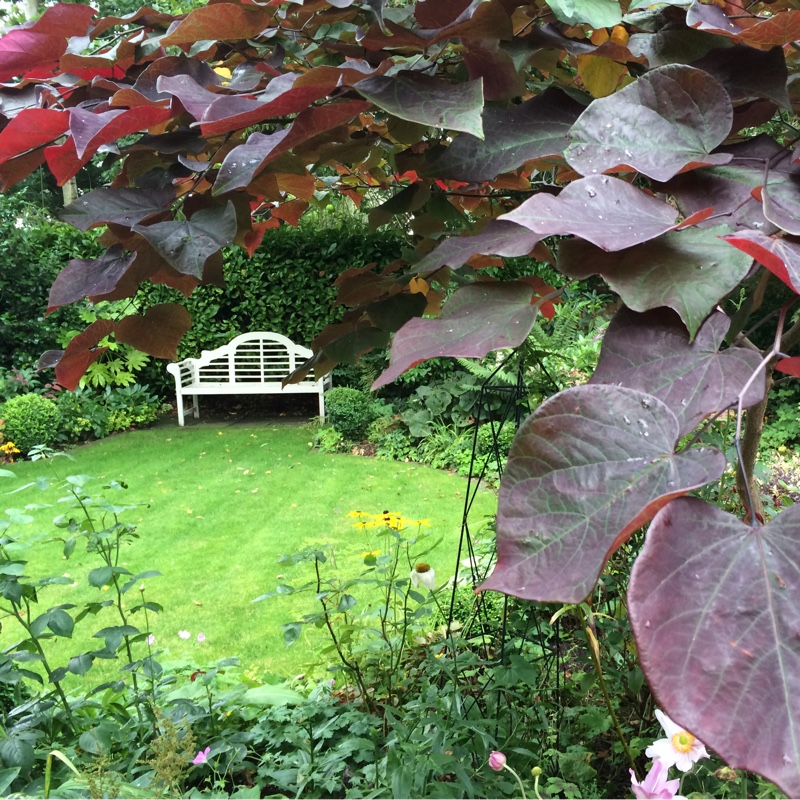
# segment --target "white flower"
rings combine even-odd
[[[690,770],[695,762],[703,758],[710,758],[705,747],[694,735],[683,729],[675,723],[662,711],[656,709],[655,714],[666,734],[666,738],[655,741],[646,751],[646,755],[661,762],[668,768],[674,765],[681,771],[686,772]]]
[[[410,579],[412,586],[417,587],[421,586],[433,592],[436,587],[435,571],[426,563],[420,561],[410,573]]]
[[[177,633],[181,639],[189,639],[191,635],[189,631],[185,630],[181,630]]]

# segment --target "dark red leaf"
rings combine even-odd
[[[126,316],[118,322],[115,334],[116,340],[127,344],[154,357],[175,360],[177,359],[177,347],[182,337],[191,327],[191,319],[189,313],[183,305],[172,303],[150,306],[143,316],[136,315]]]
[[[174,199],[175,193],[173,189],[148,190],[140,189],[122,189],[100,188],[86,193],[65,208],[61,213],[61,218],[75,227],[85,231],[102,224],[115,223],[129,227],[165,210]]]
[[[450,130],[468,133],[482,139],[484,135],[481,114],[483,107],[483,89],[481,80],[454,84],[418,72],[404,71],[392,77],[379,76],[360,81],[355,87],[357,92],[385,111],[401,119]]]
[[[70,110],[70,130],[75,143],[76,156],[82,160],[94,154],[99,146],[108,143],[135,132],[160,124],[173,116],[173,112],[169,109],[150,106],[142,106],[126,110],[114,110],[96,114],[79,107]]]
[[[64,36],[51,35],[18,29],[11,31],[0,37],[0,81],[6,81],[15,76],[46,64],[56,63],[67,48],[67,41]]]
[[[484,98],[488,102],[509,100],[526,94],[526,84],[522,73],[509,53],[498,47],[496,42],[485,41],[473,43],[464,54],[464,61],[470,81],[483,79]]]
[[[158,77],[156,87],[158,92],[171,95],[177,98],[186,111],[198,121],[212,103],[227,96],[214,93],[200,85],[191,75],[184,74],[164,75]],[[234,97],[230,99],[238,100],[242,98]]]
[[[203,136],[210,136],[225,133],[259,123],[270,118],[280,117],[304,111],[316,100],[325,96],[336,87],[339,78],[333,76],[330,83],[323,85],[306,85],[293,88],[299,77],[296,73],[289,73],[274,78],[257,100],[232,95],[226,96],[217,95],[215,100],[204,112],[201,119]]]
[[[753,189],[763,183],[766,161],[770,163],[770,176],[775,179],[789,168],[790,152],[768,136],[762,135],[743,143],[723,148],[734,157],[726,166],[703,168],[676,176],[665,185],[665,190],[675,198],[682,212],[687,216],[707,207],[714,207],[716,214],[723,215],[727,224],[734,228],[752,228],[767,233],[774,232],[775,227],[765,218],[761,204],[752,195]],[[709,224],[719,224],[718,219]]]
[[[733,118],[731,101],[721,84],[705,72],[684,65],[671,65],[652,70],[625,88],[607,97],[595,100],[583,113],[573,127],[570,136],[572,143],[565,152],[568,163],[581,174],[588,175],[624,167],[633,172],[638,171],[656,180],[666,181],[682,170],[708,164],[726,164],[732,156],[724,153],[710,153],[728,136]]]
[[[227,205],[198,211],[188,220],[162,222],[147,226],[143,225],[133,226],[132,230],[140,233],[165,260],[179,272],[201,279],[204,267],[209,258],[224,247],[232,243],[237,231],[237,221],[233,203],[228,200]]]
[[[528,255],[542,238],[539,234],[535,234],[527,228],[512,222],[491,220],[479,234],[447,238],[412,268],[416,274],[427,274],[435,271],[446,265],[456,269],[462,266],[475,254],[493,254],[505,257],[516,257]]]
[[[779,360],[775,365],[775,369],[784,373],[800,378],[800,357],[792,357]]]
[[[498,562],[491,576],[478,588],[496,590],[528,600],[576,603],[589,596],[607,559],[633,533],[670,500],[718,478],[725,469],[725,457],[714,449],[702,448],[673,453],[681,434],[677,418],[659,399],[639,391],[618,386],[588,385],[567,389],[544,402],[521,426],[513,442],[500,489],[497,528]]]
[[[469,284],[459,289],[447,300],[438,319],[412,319],[397,332],[392,343],[390,365],[373,384],[373,390],[385,385],[419,362],[439,356],[456,356],[468,358],[481,358],[492,350],[516,347],[524,341],[533,326],[539,307],[533,303],[534,294],[531,286],[521,282]]]
[[[414,15],[420,27],[424,29],[439,29],[454,24],[465,11],[470,7],[472,0],[417,0],[414,9]]]
[[[691,65],[711,75],[721,83],[734,103],[757,97],[770,99],[777,105],[784,108],[791,108],[787,87],[788,74],[786,61],[781,47],[776,47],[766,52],[756,50],[748,46],[735,46],[727,48],[718,48]]]
[[[628,589],[629,612],[636,638],[641,665],[654,694],[668,714],[717,753],[731,767],[756,772],[778,785],[789,797],[800,797],[800,566],[800,504],[780,512],[765,526],[752,528],[731,515],[696,498],[680,498],[661,510],[650,526],[643,549],[634,566]]]
[[[615,316],[604,335],[598,366],[589,382],[593,384],[615,384],[648,392],[666,404],[679,420],[681,437],[690,432],[708,415],[725,409],[736,403],[740,392],[760,366],[761,354],[757,351],[736,347],[719,350],[731,321],[723,312],[713,313],[704,323],[691,343],[686,329],[675,312],[662,308],[639,314],[624,307]],[[744,397],[744,407],[752,406],[763,399],[765,388],[765,374],[763,366]]]
[[[621,297],[628,307],[640,312],[664,306],[674,309],[680,316],[693,339],[700,326],[723,297],[733,290],[751,269],[751,259],[732,252],[724,243],[729,230],[725,225],[707,229],[695,228],[671,231],[660,237],[617,253],[607,253],[577,239],[565,240],[559,243],[558,269],[571,278],[581,279],[599,273]]]
[[[252,223],[252,231],[248,232],[244,234],[244,248],[251,258],[262,243],[266,230],[279,227],[279,221],[271,218],[267,220]]]
[[[53,141],[67,130],[69,123],[69,115],[64,112],[54,110],[37,108],[22,109],[0,132],[0,164],[32,149],[49,143]]]
[[[126,253],[121,244],[112,245],[99,259],[73,259],[61,270],[50,289],[47,314],[59,307],[86,297],[109,294],[113,292],[119,282],[132,265],[136,257],[135,253]]]
[[[84,331],[73,338],[69,343],[64,353],[55,368],[57,382],[66,389],[74,391],[88,368],[107,348],[98,346],[100,341],[114,331],[116,325],[110,320],[100,319],[88,326]]]
[[[800,294],[800,246],[781,238],[771,237],[759,231],[741,231],[724,237],[727,242],[761,263],[771,272],[797,293]]]
[[[313,137],[352,119],[356,115],[369,108],[369,104],[359,101],[348,101],[310,108],[298,115],[290,126],[270,134],[252,133],[245,144],[233,148],[223,161],[214,188],[214,193],[218,194],[247,186],[253,179],[268,163],[297,145]]]
[[[173,45],[191,45],[198,41],[226,39],[230,40],[251,39],[257,36],[272,23],[273,12],[261,6],[245,6],[223,2],[194,9],[166,37],[162,38],[160,43],[162,47]]]
[[[70,136],[62,145],[52,145],[44,149],[44,155],[49,169],[55,178],[59,186],[63,185],[77,174],[80,170],[90,159],[92,155],[86,155],[82,160],[77,156],[74,139]]]
[[[302,215],[308,207],[308,203],[296,197],[295,199],[287,201],[273,208],[271,212],[272,217],[282,220],[293,226],[297,226]]]
[[[748,46],[766,50],[792,42],[800,38],[800,10],[782,10],[774,15],[762,18],[751,25],[746,27],[738,23],[751,21],[756,19],[743,14],[735,19],[729,18],[721,7],[712,4],[695,1],[687,12],[686,24],[700,30],[729,37]]]
[[[471,182],[492,180],[502,173],[517,169],[529,160],[561,154],[568,144],[567,134],[585,107],[558,90],[551,88],[520,105],[503,108],[488,106],[482,112],[484,139],[464,133],[456,137],[441,157],[434,162],[433,168],[438,176]]]
[[[44,151],[40,148],[31,152],[8,161],[0,165],[0,191],[4,192],[17,183],[32,173],[33,171],[44,163],[45,159]]]
[[[66,38],[86,35],[91,22],[95,14],[95,10],[90,6],[77,3],[59,3],[45,9],[38,19],[25,23],[17,28],[37,33]]]
[[[608,251],[621,250],[659,236],[675,227],[677,214],[675,208],[618,178],[597,175],[574,181],[566,186],[557,197],[543,192],[535,194],[514,210],[499,218],[525,226],[542,237],[560,234],[574,234]]]

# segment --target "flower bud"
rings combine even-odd
[[[499,751],[493,751],[490,755],[488,764],[490,768],[495,771],[501,771],[505,768],[507,759],[503,753]]]

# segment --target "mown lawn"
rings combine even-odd
[[[157,648],[165,650],[162,660],[191,658],[196,664],[234,655],[257,677],[266,672],[292,674],[306,669],[321,634],[307,632],[290,648],[285,648],[280,627],[315,609],[312,594],[281,596],[255,604],[251,600],[283,583],[304,583],[311,575],[309,567],[287,567],[276,562],[279,556],[312,545],[330,545],[334,556],[327,566],[349,577],[364,566],[359,554],[381,547],[375,531],[357,530],[348,511],[397,512],[410,519],[429,519],[431,532],[443,541],[428,559],[435,567],[440,582],[453,575],[467,480],[417,464],[403,464],[354,456],[322,454],[311,450],[312,429],[304,424],[241,424],[162,427],[121,435],[72,450],[73,462],[63,458],[12,465],[17,477],[0,481],[0,489],[8,492],[44,474],[54,473],[61,479],[77,473],[97,477],[96,488],[111,480],[125,481],[124,503],[146,503],[122,519],[137,522],[140,539],[125,549],[121,563],[133,573],[158,569],[164,576],[147,580],[146,597],[165,606],[163,613],[150,622]],[[28,573],[36,577],[67,574],[75,585],[50,587],[41,592],[40,603],[44,608],[63,602],[80,604],[110,596],[87,584],[87,571],[101,564],[79,544],[70,560],[64,560],[59,543],[47,541],[33,549]],[[65,663],[70,656],[102,645],[90,635],[103,626],[120,624],[109,608],[80,622],[73,640],[55,640],[48,645],[57,652],[56,664]],[[51,518],[64,511],[62,503],[51,508],[32,511],[36,522],[11,528],[25,537],[56,531]],[[6,508],[46,502],[54,504],[64,491],[31,489],[4,497]],[[473,505],[472,519],[495,512],[496,496],[482,491]],[[5,620],[0,638],[4,646],[16,640],[13,621]],[[117,667],[113,661],[99,664],[100,674],[110,678]],[[140,615],[132,621],[143,630],[146,622]],[[180,639],[178,630],[190,631],[192,639]],[[128,595],[131,604],[140,597],[136,590]],[[200,644],[195,638],[201,631],[207,638]]]

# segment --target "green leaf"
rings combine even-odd
[[[5,511],[8,518],[12,523],[19,524],[28,524],[33,521],[34,517],[23,512],[21,509],[11,508]]]
[[[67,667],[70,672],[77,675],[85,675],[91,667],[95,657],[90,653],[83,653],[70,659]]]
[[[303,702],[305,698],[299,693],[291,689],[284,685],[265,685],[248,689],[242,697],[242,704],[261,707],[274,706],[297,705]]]
[[[5,796],[9,787],[17,777],[20,771],[20,767],[16,767],[0,770],[0,795]]]
[[[2,469],[0,469],[0,477],[8,477],[12,478],[16,477],[14,473],[8,470]],[[0,773],[1,776],[3,774],[1,773]]]
[[[29,768],[33,765],[35,758],[35,752],[33,747],[25,741],[15,736],[9,736],[0,743],[0,757],[8,767],[19,767],[25,769]]]
[[[343,594],[340,599],[337,608],[337,612],[343,613],[354,607],[357,603],[356,598],[351,595],[347,594]]]
[[[38,616],[31,622],[30,629],[30,634],[35,637],[39,637],[47,627],[50,619],[50,612],[48,611]]]
[[[108,650],[116,651],[125,636],[135,636],[141,633],[138,628],[128,625],[106,627],[94,634],[94,638],[100,638],[104,639]]]
[[[91,586],[100,588],[103,586],[108,585],[111,580],[113,573],[112,568],[107,566],[96,568],[91,570],[88,575],[88,581]]]
[[[143,572],[139,573],[134,576],[122,586],[120,591],[123,594],[127,593],[130,589],[139,584],[139,582],[149,578],[162,576],[161,572],[153,570]]]
[[[302,628],[302,623],[297,622],[287,624],[280,626],[284,633],[284,642],[286,647],[291,646],[297,639],[300,635]]]
[[[622,18],[621,9],[618,0],[545,0],[559,21],[571,25],[585,23],[594,28],[612,27],[620,23]]]
[[[50,612],[50,618],[47,626],[58,636],[71,638],[74,627],[74,622],[71,616],[63,609],[55,609]]]
[[[67,667],[62,666],[52,670],[49,677],[49,681],[54,684],[60,682],[67,675],[68,671]]]

